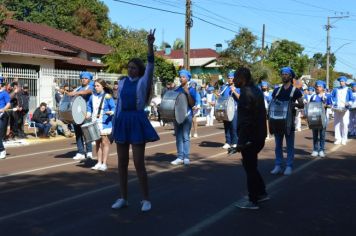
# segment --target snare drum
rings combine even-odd
[[[179,124],[183,123],[187,116],[188,110],[188,101],[186,96],[184,93],[180,93],[175,91],[167,91],[164,95],[159,108],[159,111],[161,119],[165,121],[175,121]]]
[[[82,125],[81,127],[86,144],[100,139],[100,131],[97,122],[93,121],[95,122],[90,122]]]
[[[62,99],[61,100],[59,107],[59,119],[64,122],[66,123],[70,123],[81,124],[84,122],[87,110],[86,101],[80,96],[71,97],[69,96],[64,95]]]
[[[232,121],[234,117],[235,113],[235,104],[234,99],[230,96],[228,97],[222,97],[218,98],[217,102],[215,106],[215,111],[214,113],[216,120],[221,121]]]
[[[348,110],[344,107],[334,107],[331,109],[335,112],[345,112]]]
[[[268,119],[269,126],[269,130],[271,134],[275,134],[282,135],[287,134],[288,136],[291,132],[291,129],[293,125],[293,118],[291,105],[290,101],[280,101],[276,99],[274,99],[270,102],[269,107],[268,113],[269,121]]]
[[[325,108],[324,108],[322,103],[320,102],[310,102],[307,106],[307,117],[308,125],[310,129],[321,129],[325,128],[326,124],[326,119]]]

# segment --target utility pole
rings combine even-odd
[[[261,58],[262,56],[261,60],[263,64],[263,61],[265,52],[264,48],[265,50],[265,24],[263,24],[262,35],[262,53]]]
[[[327,33],[327,45],[326,52],[327,56],[326,67],[326,86],[329,90],[330,72],[329,68],[330,66],[330,30],[333,26],[330,23],[330,19],[338,19],[347,18],[350,16],[336,16],[334,17],[327,17],[327,25],[325,26]]]
[[[190,29],[192,26],[191,9],[191,0],[186,0],[186,8],[185,27],[185,38],[184,57],[184,67],[186,70],[190,70]]]

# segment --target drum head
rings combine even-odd
[[[228,98],[226,110],[228,121],[232,121],[234,117],[235,113],[235,104],[234,100],[231,96]]]
[[[183,123],[186,118],[188,110],[188,101],[186,95],[182,93],[180,93],[177,97],[174,109],[175,110],[175,114],[176,122],[179,124]]]
[[[78,96],[74,98],[72,106],[72,113],[73,119],[76,124],[81,124],[84,122],[86,115],[87,111],[86,102],[81,96]]]

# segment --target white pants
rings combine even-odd
[[[345,112],[334,111],[334,121],[335,139],[338,141],[347,141],[348,132],[349,118],[349,110],[348,110]]]
[[[214,107],[212,108],[210,108],[206,110],[207,114],[206,118],[207,122],[206,124],[207,126],[211,126],[213,125],[214,113]]]
[[[351,135],[356,135],[356,110],[352,110],[354,111],[350,111],[350,117],[349,130]]]
[[[301,116],[302,110],[298,110],[296,111],[295,124],[295,129],[297,130],[301,130]]]

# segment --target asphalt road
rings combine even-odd
[[[97,172],[89,168],[96,163],[80,163],[71,159],[75,154],[76,147],[73,139],[64,139],[26,146],[7,149],[7,159],[0,161],[0,236],[27,235],[195,235],[356,235],[356,147],[356,139],[351,140],[346,146],[334,146],[332,132],[327,132],[327,158],[310,158],[312,143],[310,130],[304,130],[296,133],[296,153],[294,174],[290,176],[273,176],[268,173],[274,167],[274,139],[268,139],[259,159],[259,168],[265,180],[271,200],[262,204],[259,211],[237,209],[234,204],[246,195],[245,173],[242,167],[240,154],[228,156],[221,147],[224,143],[223,129],[221,123],[211,127],[199,126],[199,138],[193,138],[191,147],[191,166],[173,166],[169,163],[176,158],[175,140],[171,127],[158,128],[161,140],[147,145],[146,152],[146,165],[148,170],[152,205],[152,210],[147,213],[140,213],[141,196],[132,160],[129,167],[129,208],[114,211],[110,207],[119,195],[116,152],[113,144],[111,148],[107,172]]]

